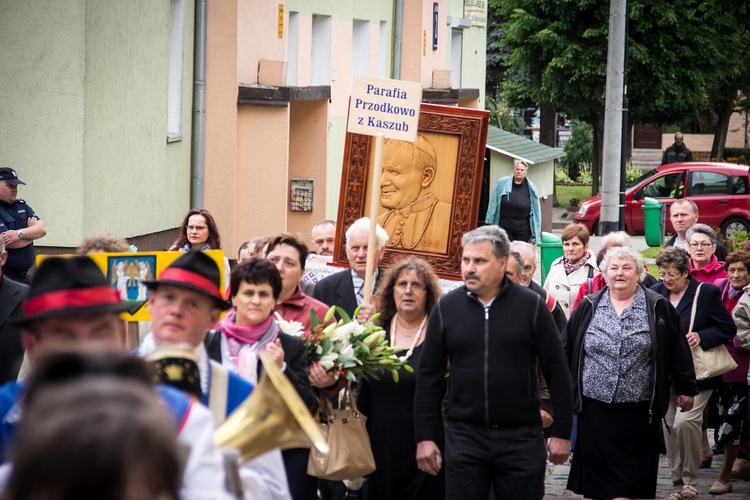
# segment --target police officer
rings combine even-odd
[[[3,239],[8,255],[7,260],[2,268],[3,275],[12,280],[23,283],[29,284],[28,270],[34,265],[34,256],[33,241],[46,235],[46,230],[43,223],[29,205],[23,200],[17,198],[18,184],[26,185],[18,177],[16,172],[8,167],[1,167],[0,172],[0,235]]]

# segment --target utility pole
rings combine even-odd
[[[619,206],[620,202],[620,185],[623,144],[623,111],[625,55],[627,11],[627,0],[610,0],[610,15],[606,83],[604,137],[602,175],[602,194],[601,215],[599,223],[599,233],[603,235],[618,230],[620,214]]]

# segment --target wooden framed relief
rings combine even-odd
[[[381,266],[387,268],[392,263],[407,255],[417,255],[428,261],[439,276],[446,279],[460,279],[461,239],[464,233],[476,227],[486,144],[489,115],[488,111],[426,104],[421,104],[417,138],[415,143],[386,139],[383,150],[382,173],[379,183],[380,202],[376,218],[390,235]],[[348,265],[344,244],[346,229],[358,218],[369,216],[370,196],[374,158],[374,137],[347,132],[337,225],[337,245],[334,258],[334,264]]]

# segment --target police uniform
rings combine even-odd
[[[31,206],[21,199],[17,199],[15,203],[9,204],[0,199],[0,234],[9,230],[22,230],[28,227],[28,219],[32,217],[38,217]],[[3,274],[16,281],[27,282],[27,276],[28,270],[34,265],[34,248],[32,243],[22,248],[16,249],[6,248],[8,255],[7,261],[3,267]]]

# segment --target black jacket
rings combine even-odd
[[[20,329],[15,322],[23,317],[22,304],[28,293],[28,286],[3,277],[0,282],[0,383],[16,380],[24,352],[20,342]]]
[[[698,392],[692,358],[677,312],[665,298],[653,291],[642,287],[646,294],[648,321],[650,326],[652,357],[654,361],[654,381],[651,393],[650,414],[662,419],[668,408],[671,391],[669,387],[673,386],[677,395],[695,396]],[[598,292],[584,297],[569,319],[563,336],[570,370],[573,375],[573,386],[574,408],[576,413],[581,412],[581,394],[580,385],[582,374],[583,344],[585,335],[599,301],[608,288],[608,286]]]
[[[284,373],[292,384],[307,407],[311,408],[314,402],[314,398],[309,380],[309,373],[304,342],[300,339],[279,331],[278,338],[284,351],[284,360],[286,367]],[[221,347],[221,338],[223,334],[220,330],[209,330],[204,342],[209,358],[220,363],[222,362]],[[261,375],[262,362],[258,362],[258,381]]]
[[[443,394],[446,366],[450,360],[449,397],[447,415],[448,422],[461,421],[480,426],[520,427],[540,424],[540,399],[536,366],[537,359],[549,385],[555,420],[553,436],[569,440],[572,422],[571,382],[557,328],[547,306],[536,293],[505,278],[495,300],[487,307],[464,286],[447,294],[440,299],[430,315],[422,356],[418,370],[415,398],[415,428],[417,441],[434,440],[435,420],[442,417],[435,410]]]
[[[693,331],[699,334],[701,341],[701,346],[705,349],[710,349],[729,342],[736,334],[736,326],[731,315],[723,304],[719,288],[709,283],[703,283],[699,294]],[[693,301],[698,288],[701,282],[688,274],[689,284],[676,308],[679,315],[683,331],[687,333],[689,327]],[[698,391],[718,388],[721,383],[722,377],[718,376],[705,380],[698,381]],[[669,292],[661,282],[652,286],[652,290],[669,299]]]
[[[330,306],[336,305],[342,308],[351,316],[357,307],[357,303],[350,268],[345,270],[331,275],[319,281],[315,286],[312,297]],[[378,268],[377,276],[375,282],[375,289],[384,273],[382,269]]]

